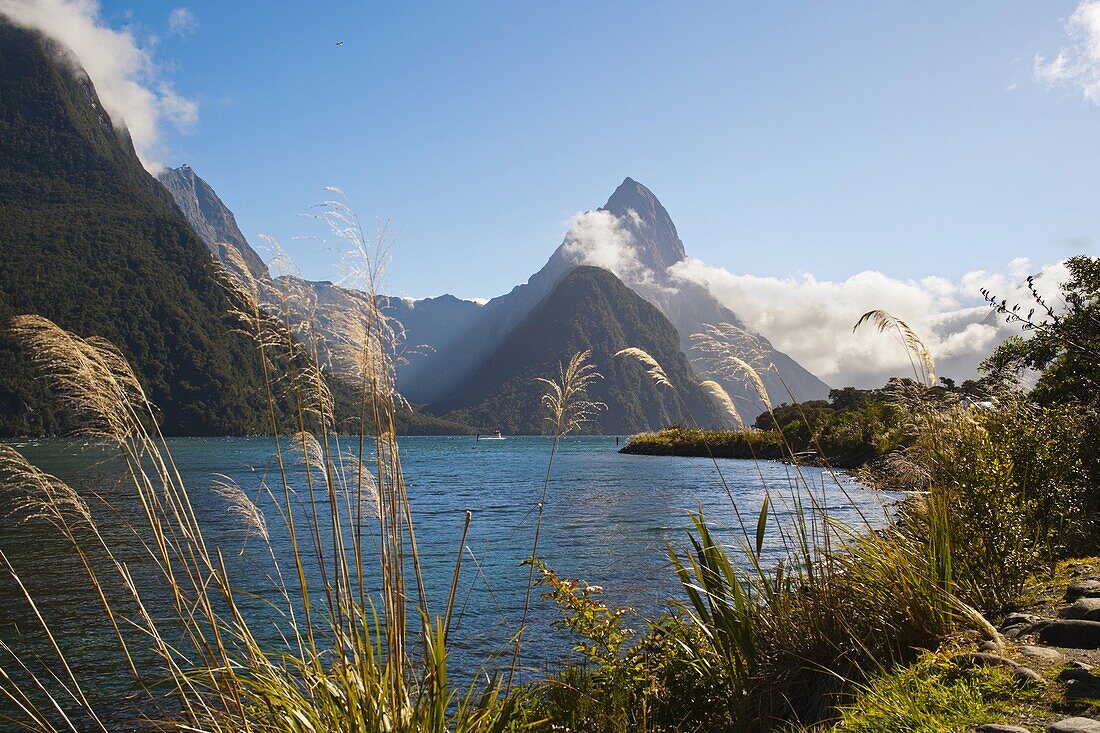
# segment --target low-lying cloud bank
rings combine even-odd
[[[978,376],[977,367],[1007,337],[1021,333],[1019,325],[1007,324],[985,302],[980,291],[984,288],[1012,303],[1021,303],[1026,311],[1032,301],[1026,287],[1027,275],[1037,275],[1037,287],[1055,304],[1059,285],[1068,275],[1062,263],[1037,267],[1024,257],[1010,261],[1001,271],[972,271],[956,280],[933,276],[917,280],[896,279],[876,271],[861,271],[842,281],[820,280],[808,273],[794,279],[738,274],[688,258],[659,273],[641,260],[645,244],[637,241],[626,222],[606,210],[575,214],[565,238],[564,251],[575,263],[605,268],[648,297],[677,290],[679,285],[691,282],[702,286],[752,328],[770,340],[773,345],[832,386],[879,387],[892,376],[912,376],[912,367],[905,349],[888,334],[879,334],[868,328],[853,334],[853,326],[863,313],[880,308],[907,322],[921,337],[937,361],[938,374],[960,381]]]
[[[16,25],[36,30],[70,50],[73,54],[65,60],[86,71],[114,124],[129,131],[137,153],[144,166],[153,174],[161,170],[166,152],[161,139],[166,124],[186,131],[198,121],[198,107],[195,102],[179,94],[170,82],[164,78],[153,54],[152,44],[142,46],[129,29],[116,30],[109,27],[101,16],[99,4],[93,0],[0,0],[0,14]],[[198,25],[189,11],[181,18],[180,9],[173,11],[172,30],[179,33],[184,31],[183,21],[190,32]]]
[[[1004,324],[982,300],[982,287],[1011,302],[1030,303],[1024,279],[1030,274],[1037,274],[1037,286],[1057,303],[1057,287],[1068,275],[1062,263],[1036,268],[1026,259],[1018,258],[1000,272],[973,271],[956,280],[933,276],[918,280],[899,280],[875,271],[862,271],[842,281],[824,281],[807,274],[795,279],[741,275],[688,258],[669,269],[674,278],[703,284],[727,307],[812,372],[833,386],[878,387],[892,376],[910,376],[912,372],[906,352],[892,337],[869,330],[853,333],[853,325],[865,311],[881,308],[906,321],[922,338],[938,362],[938,374],[960,380],[974,377],[977,365],[1006,337],[1020,333],[1018,325]]]

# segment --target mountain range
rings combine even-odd
[[[539,272],[507,294],[481,304],[447,295],[422,299],[380,296],[382,309],[402,325],[407,352],[398,372],[399,391],[429,414],[484,429],[539,433],[542,429],[536,377],[551,374],[576,351],[591,350],[596,368],[610,378],[592,391],[608,408],[591,426],[599,432],[626,433],[692,420],[711,425],[725,424],[724,416],[698,388],[699,369],[689,363],[698,354],[689,337],[708,323],[731,323],[739,327],[752,344],[741,353],[760,370],[774,402],[790,401],[789,388],[799,400],[827,396],[828,387],[745,325],[700,285],[676,279],[669,269],[687,256],[668,212],[647,188],[628,177],[598,212],[620,229],[619,238],[631,266],[619,275],[588,264],[584,244],[569,235]],[[230,210],[189,166],[164,170],[159,177],[215,257],[249,277],[269,278],[266,269],[246,264],[261,261],[241,233]],[[308,293],[317,315],[366,307],[366,293],[325,282],[283,276],[274,280],[284,292]],[[638,377],[642,370],[614,359],[615,352],[629,346],[640,346],[660,361],[683,398],[684,405]],[[725,386],[746,417],[754,417],[764,407],[752,387],[741,380],[726,378]],[[318,317],[324,335],[325,315]]]
[[[264,283],[270,308],[278,300],[311,303],[294,317],[315,316],[324,339],[335,339],[332,315],[369,308],[371,295],[329,282],[272,275],[212,187],[187,166],[162,170],[158,183],[141,167],[126,133],[111,123],[87,78],[60,50],[36,34],[0,23],[0,126],[2,300],[0,317],[36,311],[83,335],[100,335],[116,342],[136,365],[164,414],[166,432],[178,434],[243,433],[265,431],[258,357],[226,318],[230,306],[212,267],[216,259],[241,279]],[[622,434],[690,420],[714,427],[727,421],[719,407],[697,387],[702,375],[691,336],[709,323],[734,323],[775,402],[824,397],[827,386],[742,323],[701,285],[676,278],[674,267],[688,256],[668,213],[650,189],[627,177],[601,208],[587,214],[598,226],[587,232],[575,226],[538,272],[506,294],[482,304],[445,295],[418,300],[378,295],[381,309],[403,325],[404,359],[398,371],[398,389],[421,409],[406,416],[404,428],[418,432],[453,432],[471,428],[541,433],[538,377],[551,374],[576,351],[587,350],[603,378],[592,387],[592,397],[606,405],[591,430]],[[0,430],[7,432],[54,432],[62,426],[46,393],[32,381],[13,344],[0,340]],[[614,355],[628,345],[644,348],[662,364],[678,394],[653,384],[640,367]],[[762,405],[750,386],[738,379],[724,379],[727,390],[750,420]]]
[[[701,285],[675,277],[671,268],[686,259],[686,251],[669,214],[651,190],[628,177],[617,187],[603,207],[597,210],[601,237],[589,238],[571,232],[542,268],[525,283],[483,305],[471,326],[449,346],[436,346],[427,357],[407,368],[400,388],[412,401],[429,404],[429,410],[439,409],[434,403],[448,404],[454,400],[449,394],[483,367],[487,358],[538,305],[565,273],[580,265],[610,266],[629,289],[657,307],[675,327],[682,350],[692,361],[701,356],[690,338],[707,324],[728,323],[738,327],[740,342],[729,345],[761,374],[773,403],[827,398],[829,387],[787,355],[775,349],[765,337],[753,331]],[[711,375],[722,383],[743,414],[752,418],[764,408],[749,380]]]
[[[659,310],[624,285],[614,274],[600,268],[569,266],[545,275],[548,286],[525,316],[516,323],[485,320],[486,306],[449,295],[420,299],[380,296],[382,309],[402,326],[407,361],[398,370],[398,386],[403,392],[414,376],[429,380],[438,354],[483,354],[483,361],[440,399],[425,406],[426,412],[448,422],[510,433],[541,433],[545,427],[540,399],[543,388],[535,377],[552,375],[577,351],[591,350],[593,363],[604,378],[592,387],[592,398],[606,404],[589,428],[598,433],[629,433],[693,419],[713,425],[724,421],[719,409],[701,390],[679,346],[679,334]],[[368,294],[325,281],[310,281],[290,276],[270,277],[265,269],[246,265],[260,259],[237,227],[234,216],[209,185],[188,166],[164,170],[158,176],[213,255],[244,276],[262,280],[270,286],[261,290],[290,304],[307,303],[324,340],[339,339],[328,324],[340,321],[338,313],[369,307]],[[630,346],[643,347],[663,364],[684,403],[667,389],[656,387],[639,366],[613,357],[617,351]],[[508,331],[500,341],[490,341],[477,333],[488,324]]]
[[[189,165],[174,168],[164,168],[156,177],[172,196],[181,212],[212,255],[242,281],[256,284],[255,290],[270,312],[282,314],[285,307],[294,311],[288,315],[292,325],[312,319],[325,341],[335,344],[339,338],[335,322],[340,321],[339,314],[361,312],[370,307],[370,296],[359,290],[339,286],[328,281],[311,281],[290,275],[272,276],[262,257],[249,243],[237,225],[235,217],[210,185],[195,173]],[[422,325],[429,333],[434,328],[445,330],[446,319],[433,318],[435,301],[446,304],[451,300],[476,308],[476,304],[447,296],[415,302],[422,307],[416,312],[406,299],[386,299],[382,306],[390,315],[403,317],[415,328]],[[400,407],[397,416],[399,430],[405,433],[454,434],[474,431],[466,425]],[[336,397],[349,392],[348,385],[334,384]]]

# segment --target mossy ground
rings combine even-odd
[[[851,701],[841,706],[838,717],[825,729],[857,733],[937,733],[968,731],[983,723],[1009,724],[1043,732],[1051,722],[1068,716],[1100,717],[1100,698],[1070,698],[1058,677],[1074,660],[1100,666],[1100,650],[1061,650],[1064,658],[1044,662],[1019,654],[1020,643],[1009,643],[1004,655],[1037,671],[1043,676],[1042,682],[1022,683],[1014,679],[1008,667],[976,667],[958,663],[958,655],[977,651],[977,640],[956,639],[934,652],[926,652],[913,664],[875,676],[855,693]],[[1059,563],[1051,574],[1033,578],[1021,598],[1020,610],[1051,617],[1065,604],[1066,586],[1084,577],[1100,577],[1100,557],[1086,557]]]
[[[839,720],[833,725],[833,730],[857,733],[882,733],[886,731],[909,731],[913,733],[942,733],[968,730],[977,724],[1017,720],[1022,710],[1038,705],[1042,695],[1042,686],[1037,684],[1023,685],[1014,680],[1008,668],[966,666],[955,661],[956,649],[948,648],[935,653],[927,652],[911,665],[873,679],[858,692],[850,704],[841,707]]]

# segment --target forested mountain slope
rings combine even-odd
[[[248,434],[270,429],[260,361],[251,341],[233,331],[227,294],[214,277],[212,258],[173,204],[170,195],[142,168],[126,132],[114,126],[86,75],[68,60],[71,55],[39,35],[0,20],[0,324],[17,314],[37,313],[82,336],[103,336],[117,345],[136,368],[150,399],[161,409],[164,432],[177,435]],[[0,435],[61,433],[72,427],[7,333],[0,335]]]
[[[559,373],[559,365],[579,351],[591,350],[591,362],[603,377],[590,387],[590,398],[607,404],[588,427],[589,432],[623,434],[658,428],[672,423],[698,421],[703,424],[720,424],[724,419],[715,403],[699,389],[691,368],[680,351],[678,333],[660,311],[630,290],[610,272],[596,267],[577,267],[568,272],[526,318],[522,320],[476,372],[445,399],[429,406],[429,410],[485,429],[517,434],[537,434],[545,431],[545,411],[539,401],[546,387],[535,378]],[[656,385],[637,362],[614,354],[627,346],[643,348],[662,365],[687,406],[686,411],[670,388]]]

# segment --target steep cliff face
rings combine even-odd
[[[245,281],[253,281],[268,310],[290,320],[296,326],[309,318],[324,343],[335,346],[341,342],[341,324],[371,308],[370,296],[364,292],[325,281],[312,281],[290,276],[272,277],[259,254],[253,249],[238,227],[232,212],[209,185],[187,165],[161,172],[159,179],[172,196],[179,209],[216,259]],[[417,300],[379,296],[381,310],[397,321],[403,344],[399,372],[417,359],[456,338],[481,306],[449,296]],[[397,413],[399,432],[411,434],[450,434],[472,432],[466,425],[436,418],[402,406]],[[333,383],[338,411],[356,415],[357,390],[351,386]]]
[[[158,174],[157,178],[171,194],[180,210],[213,255],[238,274],[258,279],[267,278],[269,274],[268,269],[262,258],[250,245],[238,226],[231,210],[225,205],[212,188],[187,165],[176,168],[166,168]]]
[[[324,314],[362,310],[369,305],[369,296],[361,291],[324,281],[311,281],[289,276],[272,278],[262,258],[252,247],[237,225],[234,215],[209,184],[188,165],[164,170],[158,178],[172,196],[180,210],[215,258],[238,275],[265,284],[259,290],[272,304],[280,292],[293,292],[297,303],[313,302],[323,306],[318,313],[323,328],[329,324]],[[447,295],[420,299],[402,298],[380,295],[380,309],[399,323],[404,346],[402,362],[397,369],[403,382],[406,371],[414,372],[432,355],[451,346],[479,316],[481,304]],[[332,340],[336,334],[323,332],[322,336]]]
[[[207,250],[179,213],[166,191],[142,168],[126,131],[114,127],[86,74],[74,65],[71,54],[34,32],[0,21],[0,322],[5,326],[12,315],[37,313],[82,336],[103,336],[118,346],[136,370],[149,397],[162,411],[162,430],[171,435],[245,434],[265,431],[269,426],[260,360],[249,340],[235,332],[227,314],[231,303],[215,277]],[[0,335],[0,434],[59,433],[75,427],[28,364],[26,356],[7,334]]]

